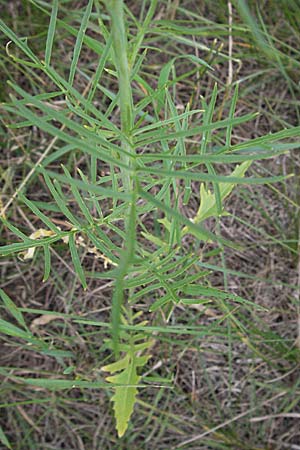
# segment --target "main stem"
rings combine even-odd
[[[107,0],[107,7],[111,17],[111,28],[116,69],[118,77],[119,89],[119,103],[121,119],[122,142],[122,148],[127,154],[120,152],[121,160],[128,166],[121,169],[121,174],[124,191],[132,194],[131,204],[128,204],[128,216],[125,224],[126,230],[126,237],[118,268],[114,292],[112,300],[112,330],[113,346],[116,358],[119,356],[119,336],[120,330],[121,310],[124,299],[124,280],[134,255],[136,226],[136,196],[137,186],[135,180],[135,175],[131,169],[134,169],[134,158],[135,152],[132,144],[131,133],[134,122],[133,102],[130,78],[130,68],[128,62],[128,45],[126,31],[124,21],[123,0]]]
[[[132,91],[130,79],[130,70],[128,62],[128,45],[126,31],[124,21],[124,10],[123,0],[109,0],[107,3],[108,9],[111,17],[112,25],[111,29],[113,40],[113,46],[115,57],[115,64],[117,71],[119,87],[119,103],[121,119],[121,130],[124,137],[122,140],[122,148],[133,155],[134,151],[131,144],[131,131],[133,127],[134,118],[133,115],[133,104]],[[133,191],[132,180],[130,174],[125,168],[122,172],[122,177],[124,188],[127,192]],[[132,163],[130,156],[125,155],[121,155],[122,160],[130,167]]]

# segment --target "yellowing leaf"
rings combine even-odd
[[[201,222],[210,217],[218,217],[218,210],[217,205],[216,198],[215,194],[206,189],[204,184],[201,182],[200,189],[200,206],[198,211],[195,217],[189,220],[196,224]],[[229,196],[232,191],[236,184],[237,183],[223,183],[219,183],[220,198],[222,205],[224,200]],[[232,177],[237,177],[242,178],[245,174],[250,165],[251,165],[252,161],[246,161],[241,164],[236,166],[234,170],[231,174]],[[207,237],[199,231],[197,237],[207,242]],[[183,236],[190,231],[186,225],[182,230],[181,235]],[[227,215],[223,210],[222,215]]]
[[[153,235],[149,233],[141,232],[141,233],[145,238],[159,247],[164,248],[168,247],[168,244],[161,239],[156,236]]]
[[[137,387],[131,385],[137,385],[140,380],[140,376],[137,375],[134,364],[131,362],[127,368],[120,373],[111,377],[107,377],[107,381],[117,384],[123,384],[123,386],[115,387],[115,392],[112,398],[114,404],[113,408],[115,412],[116,424],[117,431],[119,437],[122,437],[127,429],[129,420],[132,414],[137,394]]]
[[[123,370],[124,369],[128,366],[129,362],[129,355],[126,355],[125,357],[111,364],[104,366],[101,370],[112,373]]]
[[[53,231],[44,229],[38,229],[38,230],[32,233],[29,237],[29,238],[34,240],[55,235],[55,234]],[[35,251],[35,247],[31,247],[24,252],[19,253],[19,257],[23,259],[24,260],[32,259],[34,255]]]
[[[30,327],[31,331],[36,331],[36,329],[37,327],[45,325],[54,320],[59,319],[64,319],[62,318],[64,317],[53,314],[48,314],[46,315],[42,315],[38,317],[32,321]]]
[[[150,355],[138,356],[137,355],[141,349],[149,348],[153,342],[152,341],[141,344],[137,344],[132,346],[130,351],[121,359],[109,365],[102,367],[102,370],[112,373],[120,372],[105,379],[109,382],[114,384],[114,394],[111,399],[114,405],[113,408],[116,421],[116,427],[119,437],[123,436],[127,429],[129,421],[133,411],[138,391],[137,386],[139,384],[141,377],[137,372],[137,368],[145,365],[150,357]]]
[[[6,218],[4,206],[0,195],[0,216],[2,216],[5,220]]]
[[[167,230],[167,231],[171,232],[171,222],[165,217],[161,219],[158,219],[158,222],[165,226],[165,227]]]
[[[214,216],[218,216],[217,206],[216,201],[216,196],[208,190],[206,190],[204,185],[205,184],[201,183],[200,188],[200,206],[198,211],[194,219],[194,223],[198,223],[210,217]],[[236,183],[219,183],[220,196],[222,202],[232,191]],[[251,164],[251,161],[246,161],[235,168],[231,175],[233,177],[237,177],[242,178],[247,170]]]

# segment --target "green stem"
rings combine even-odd
[[[107,3],[108,10],[110,14],[112,22],[112,28],[111,28],[113,40],[113,45],[115,56],[115,64],[118,76],[120,101],[121,121],[121,129],[125,136],[129,138],[133,125],[133,109],[132,90],[130,80],[130,70],[128,62],[128,44],[124,21],[123,0],[109,0]]]
[[[134,123],[134,115],[132,91],[130,79],[130,69],[128,61],[128,45],[124,19],[124,7],[123,0],[107,0],[107,8],[111,17],[111,29],[115,61],[115,65],[117,72],[119,88],[119,102],[121,121],[121,129],[123,137],[121,141],[122,146],[130,155],[120,155],[124,163],[131,168],[134,168],[134,158],[135,152],[131,140],[131,134]],[[136,175],[125,169],[121,170],[123,187],[125,191],[132,194],[132,201],[128,205],[128,216],[126,222],[126,238],[124,242],[124,246],[119,263],[112,302],[112,333],[113,347],[117,359],[119,352],[119,337],[120,331],[121,311],[124,300],[124,280],[134,256],[136,237],[136,200],[137,190]]]
[[[117,72],[119,88],[119,103],[121,119],[121,129],[123,137],[122,140],[122,148],[133,156],[136,155],[131,141],[131,134],[134,123],[134,115],[132,89],[130,79],[130,69],[128,61],[128,44],[124,16],[124,4],[123,0],[107,0],[107,8],[111,17],[111,29],[114,53],[115,61],[115,65]],[[136,189],[133,176],[125,169],[121,169],[122,177],[123,187],[126,192],[132,192]],[[124,163],[131,168],[134,168],[134,158],[122,153],[121,157]]]

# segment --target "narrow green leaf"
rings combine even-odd
[[[50,249],[49,245],[45,245],[43,246],[44,252],[44,271],[43,282],[47,281],[49,277],[51,268],[51,256]]]
[[[75,241],[75,233],[71,233],[69,237],[69,245],[72,259],[75,270],[79,278],[84,289],[87,289],[87,284],[85,275],[80,260],[77,250],[77,249]]]
[[[20,39],[12,30],[13,29],[9,28],[0,18],[0,30],[12,41],[30,58],[34,65],[39,66],[41,66],[39,59],[36,56],[28,46],[26,40],[24,43],[24,39]],[[14,55],[9,55],[11,56],[15,59]]]
[[[12,449],[11,445],[8,440],[1,426],[0,427],[0,439],[1,443],[9,449]]]
[[[73,53],[73,58],[71,64],[69,77],[68,81],[70,85],[73,85],[74,78],[79,59],[80,54],[82,45],[83,43],[84,37],[88,24],[89,19],[91,14],[93,3],[94,0],[89,0],[88,4],[86,8],[85,12],[81,21],[81,25],[78,33]]]
[[[46,44],[45,57],[45,62],[46,66],[49,66],[50,64],[51,57],[54,38],[55,33],[57,16],[58,8],[58,0],[53,0],[52,10],[49,27],[48,26],[48,31]]]
[[[47,170],[47,174],[52,178],[56,179],[73,187],[73,185],[86,192],[92,192],[104,198],[110,197],[126,201],[130,201],[131,197],[131,193],[120,192],[116,192],[112,189],[106,188],[73,178],[68,178],[61,174]]]
[[[0,221],[11,231],[12,231],[14,235],[18,237],[25,243],[31,242],[30,241],[30,239],[22,232],[15,226],[2,216],[0,216]]]
[[[42,168],[40,168],[40,169],[43,174],[46,183],[53,197],[61,211],[70,222],[74,225],[80,229],[81,228],[81,224],[79,222],[71,212],[66,205],[66,202],[61,197],[54,186],[47,172],[47,171]]]
[[[210,174],[199,172],[186,171],[178,170],[172,170],[158,169],[154,167],[144,167],[136,169],[138,172],[142,172],[154,174],[167,177],[174,177],[184,179],[188,179],[201,181],[220,182],[232,184],[263,184],[279,182],[284,180],[294,175],[283,176],[285,175],[280,176],[260,177],[251,177],[246,178],[242,177],[218,175]]]
[[[200,240],[204,239],[209,241],[210,240],[219,242],[227,246],[236,248],[236,245],[231,242],[219,237],[207,230],[199,224],[195,224],[190,220],[171,208],[170,208],[163,203],[158,200],[153,196],[147,192],[140,188],[139,187],[139,192],[140,196],[148,201],[157,207],[161,210],[169,214],[175,218],[181,223],[187,226],[189,232],[195,236]]]
[[[90,130],[82,125],[71,119],[63,112],[58,111],[50,107],[35,96],[30,95],[16,84],[9,82],[7,83],[20,95],[25,99],[23,100],[18,100],[13,98],[12,104],[17,107],[20,115],[31,120],[31,122],[52,135],[59,137],[64,141],[70,144],[75,144],[83,151],[87,149],[96,156],[121,167],[128,168],[128,166],[112,157],[104,150],[108,149],[115,153],[118,152],[128,156],[132,156],[129,152],[110,142],[103,136],[103,132],[101,135]],[[56,120],[75,132],[80,137],[78,138],[74,137],[49,123],[46,118],[33,113],[30,108],[24,106],[24,103],[30,103],[53,119]],[[103,146],[96,149],[91,143],[93,143]],[[82,138],[86,138],[84,142]],[[117,134],[119,137],[120,133]]]
[[[197,65],[206,67],[208,69],[213,69],[207,62],[200,58],[194,55],[183,55],[177,56],[171,59],[162,69],[159,76],[158,83],[158,89],[159,93],[158,102],[158,106],[157,111],[160,111],[164,105],[164,101],[166,93],[165,91],[169,78],[170,72],[174,64],[180,59],[187,59]]]
[[[57,390],[80,388],[84,389],[85,388],[90,389],[109,388],[108,384],[103,382],[94,382],[77,380],[61,379],[34,378],[27,378],[19,376],[19,377],[12,376],[11,378],[19,382],[34,386],[37,386],[42,388],[56,391]]]
[[[229,299],[241,304],[245,307],[246,305],[256,308],[254,309],[262,310],[266,311],[267,309],[261,306],[239,296],[228,292],[222,291],[218,289],[205,286],[202,286],[198,284],[191,284],[183,287],[183,292],[188,295],[202,296],[206,297],[210,297],[224,300]],[[197,298],[195,301],[197,302]]]
[[[238,98],[239,83],[237,83],[235,87],[234,93],[232,99],[229,112],[229,119],[233,120],[236,106]],[[228,149],[231,145],[231,140],[232,130],[233,128],[232,123],[227,127],[226,132],[226,146]]]
[[[99,59],[98,65],[95,74],[93,78],[93,84],[88,96],[88,103],[92,102],[97,88],[97,86],[102,74],[106,63],[109,56],[109,53],[111,49],[112,41],[112,37],[110,36],[106,43],[105,47],[101,56]]]
[[[92,224],[94,223],[94,219],[81,196],[77,187],[73,182],[72,184],[72,178],[69,172],[65,166],[62,166],[65,173],[67,177],[71,182],[71,189],[75,199],[76,199],[77,203],[83,214],[85,218],[88,223]]]
[[[209,127],[213,124],[212,119],[213,121],[213,113],[214,113],[217,96],[218,91],[217,88],[217,84],[215,83],[212,93],[211,99],[209,104],[208,107],[206,105],[206,110],[204,114],[203,123],[204,127]],[[200,154],[204,154],[207,152],[207,148],[210,138],[212,129],[208,128],[203,132],[201,142],[200,150]]]
[[[181,114],[179,114],[175,117],[171,117],[167,119],[163,120],[158,120],[158,121],[145,126],[144,127],[140,127],[133,130],[133,135],[136,136],[140,134],[143,134],[144,132],[156,129],[160,129],[166,126],[166,125],[170,125],[174,124],[174,122],[190,117],[195,114],[200,114],[198,113],[204,111],[200,109],[195,109],[197,110],[187,111]]]
[[[11,323],[6,321],[2,319],[0,319],[0,332],[9,336],[18,337],[23,339],[27,341],[31,341],[32,336],[31,335],[28,331],[25,331],[16,326],[11,324]]]
[[[10,254],[27,250],[30,248],[35,247],[40,247],[46,244],[51,244],[59,240],[63,237],[69,235],[69,233],[65,232],[58,236],[48,237],[46,238],[33,240],[29,239],[25,242],[19,243],[15,243],[0,247],[0,256],[6,256]]]
[[[153,303],[149,308],[149,312],[155,312],[155,311],[171,301],[173,300],[170,297],[170,295],[165,295],[163,296],[162,296]],[[178,299],[177,299],[178,301],[180,300]]]
[[[20,193],[19,197],[30,209],[46,226],[55,233],[55,234],[60,235],[61,233],[60,229],[44,214],[40,211],[36,204],[31,201],[24,196],[24,195]]]
[[[252,113],[244,116],[232,119],[226,119],[214,122],[208,125],[203,125],[176,132],[172,132],[168,133],[162,130],[159,132],[150,132],[144,133],[139,137],[141,138],[136,140],[136,146],[138,147],[148,145],[157,142],[161,142],[167,140],[172,140],[176,139],[180,137],[189,137],[201,134],[208,131],[213,130],[221,129],[226,127],[231,124],[232,126],[240,124],[252,120],[257,117],[257,113]]]
[[[228,154],[224,154],[218,153],[219,154],[189,155],[185,155],[185,156],[173,154],[155,154],[151,153],[143,154],[142,157],[143,161],[148,160],[153,161],[168,160],[176,162],[187,163],[197,163],[202,164],[210,162],[217,164],[225,164],[236,163],[246,161],[253,161],[266,159],[273,158],[282,154],[287,153],[285,146],[282,151],[278,150],[279,151],[266,151],[266,149],[261,148],[255,153],[250,153],[251,149],[249,147],[249,153],[240,154],[232,153]],[[299,143],[297,147],[300,145]]]
[[[0,295],[7,309],[16,320],[27,332],[28,330],[27,326],[26,324],[22,313],[20,310],[5,292],[3,289],[0,289]]]

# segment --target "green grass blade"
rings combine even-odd
[[[144,146],[158,142],[166,141],[175,139],[191,137],[209,131],[225,128],[230,125],[232,126],[236,125],[253,120],[257,115],[257,113],[251,113],[244,116],[233,119],[226,119],[214,122],[208,125],[203,125],[176,132],[167,133],[162,131],[158,132],[153,132],[143,133],[140,138],[136,140],[136,146]]]
[[[4,432],[2,427],[0,425],[0,441],[6,448],[11,449],[12,449],[12,447]]]
[[[209,127],[213,125],[213,115],[215,108],[217,97],[218,92],[217,88],[217,84],[215,83],[209,105],[205,105],[205,111],[204,115],[203,122],[204,127]],[[208,128],[206,131],[204,131],[202,136],[200,150],[200,154],[205,154],[207,151],[207,147],[209,143],[210,138],[212,129]],[[232,126],[232,123],[228,125],[228,126]],[[204,98],[203,101],[204,103]]]
[[[30,240],[27,235],[26,235],[22,232],[19,229],[6,219],[4,217],[0,216],[0,221],[15,235],[19,237],[22,241],[26,242],[30,242]]]
[[[0,295],[3,302],[5,306],[12,316],[15,318],[19,325],[21,325],[27,332],[28,330],[27,326],[26,324],[22,313],[19,309],[15,304],[5,292],[3,289],[0,289]]]
[[[110,36],[106,44],[102,54],[99,60],[95,75],[94,75],[92,87],[89,93],[87,101],[90,103],[92,102],[97,88],[97,84],[98,84],[108,59],[110,50],[111,50],[112,41],[112,37]]]
[[[283,176],[260,177],[247,177],[249,178],[242,177],[226,176],[222,175],[208,174],[199,172],[183,171],[178,170],[170,171],[171,170],[158,169],[150,167],[144,167],[136,170],[142,173],[144,172],[166,177],[173,177],[181,179],[186,179],[202,181],[218,182],[238,184],[263,184],[280,182],[285,180],[291,176],[291,175],[286,176],[282,175]]]
[[[13,32],[11,28],[9,28],[0,18],[0,30],[23,51],[25,55],[27,55],[32,62],[38,67],[42,66],[41,65],[40,61],[28,46],[27,43],[22,40]],[[14,55],[9,54],[15,59]]]
[[[0,333],[2,333],[9,336],[21,338],[27,341],[31,341],[31,335],[28,331],[24,331],[24,330],[2,319],[0,319]]]
[[[229,113],[229,119],[233,120],[234,118],[235,111],[238,98],[239,84],[238,82],[235,87],[234,93],[232,99],[230,106]],[[233,126],[231,124],[227,126],[226,133],[226,147],[229,148],[230,148],[231,144],[231,139]]]
[[[93,3],[94,0],[89,0],[89,1],[82,19],[80,28],[77,37],[75,45],[73,52],[73,58],[71,64],[68,82],[72,87],[73,84],[76,70],[78,63],[81,50],[84,38],[85,33],[87,28],[89,19],[91,14]]]
[[[58,8],[58,0],[53,0],[52,10],[49,27],[48,26],[48,31],[46,45],[45,57],[45,61],[46,67],[50,65],[52,50],[54,39],[55,32],[56,28],[56,24]]]
[[[270,159],[288,152],[284,149],[281,151],[267,151],[262,147],[260,150],[258,147],[258,151],[252,154],[250,153],[251,149],[249,147],[249,153],[240,154],[238,153],[222,154],[188,155],[184,156],[180,155],[160,154],[149,153],[142,155],[141,159],[146,163],[149,159],[152,163],[152,161],[169,160],[173,162],[180,162],[184,164],[189,163],[198,163],[200,164],[205,163],[226,164],[237,163],[247,161],[257,161],[266,159]],[[295,146],[300,146],[300,144],[295,144]]]

